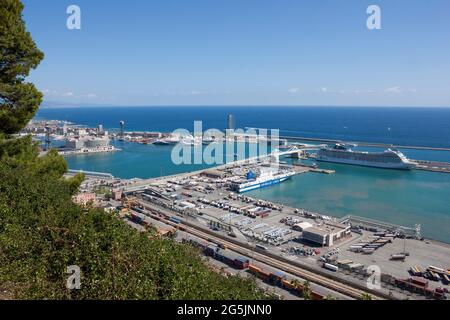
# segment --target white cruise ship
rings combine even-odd
[[[414,163],[407,159],[404,154],[396,150],[388,149],[383,152],[372,152],[354,151],[349,146],[342,144],[336,144],[336,145],[323,148],[318,151],[316,160],[318,161],[338,163],[374,167],[392,169],[408,170],[414,168]]]

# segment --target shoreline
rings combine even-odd
[[[126,181],[134,181],[134,188],[142,188],[142,186],[149,185],[156,182],[166,182],[173,179],[180,179],[187,178],[193,176],[199,175],[205,171],[213,169],[223,169],[237,164],[234,162],[210,168],[203,169],[163,176],[164,177],[158,177],[146,179],[139,178],[127,179],[120,179]],[[329,216],[337,221],[342,221],[346,217],[338,217],[330,213],[324,214],[313,210],[302,208],[294,207],[283,202],[278,200],[275,201],[268,199],[253,196],[253,198],[265,201],[269,201],[274,203],[277,205],[282,205],[283,207],[292,209],[294,212],[296,208],[301,211],[309,212],[324,216]],[[369,219],[376,223],[390,225],[394,227],[399,227],[402,229],[413,229],[413,226],[402,226],[398,224],[361,216],[355,215],[350,215],[356,218]],[[443,245],[441,246],[450,248],[450,242],[446,242],[442,240],[439,240],[423,236],[423,241],[429,241],[427,242]],[[247,160],[242,160],[241,162],[245,163]]]

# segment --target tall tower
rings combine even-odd
[[[234,130],[235,128],[235,122],[234,115],[230,114],[229,114],[227,118],[227,129]]]
[[[120,127],[120,140],[123,140],[124,139],[124,135],[125,123],[122,119],[119,123]]]
[[[51,144],[51,128],[48,126],[46,126],[45,129],[45,149],[47,152],[50,148]]]

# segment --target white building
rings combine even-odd
[[[68,138],[70,139],[66,139],[65,147],[69,149],[78,150],[78,149],[82,149],[84,146],[84,141],[76,138]]]
[[[66,139],[66,145],[65,143],[66,148],[75,150],[86,149],[96,149],[105,148],[109,147],[109,138],[107,137],[98,138],[96,137],[90,137],[86,138],[82,137],[83,138],[70,138]]]
[[[315,243],[321,246],[333,246],[335,242],[345,238],[351,235],[350,226],[335,222],[326,222],[323,226],[317,227],[311,227],[303,230],[302,237],[304,240]]]

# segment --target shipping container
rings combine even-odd
[[[407,257],[403,254],[392,254],[390,260],[397,261],[404,261],[406,258]]]
[[[365,254],[373,254],[375,250],[376,249],[370,248],[366,248],[362,249],[362,252]]]
[[[270,278],[270,273],[266,272],[262,270],[258,273],[258,277],[264,281],[268,281]]]
[[[423,287],[427,287],[429,283],[427,280],[421,278],[415,277],[411,277],[410,281],[415,284]]]
[[[439,273],[433,271],[429,271],[431,275],[431,279],[435,281],[440,281],[441,279],[441,275],[440,277]]]
[[[359,263],[351,263],[353,264],[349,264],[347,267],[351,270],[361,269],[364,268],[364,265]]]
[[[341,261],[337,261],[338,265],[348,265],[353,263],[353,261],[351,260],[343,260]]]
[[[275,282],[277,284],[281,284],[281,281],[284,279],[286,279],[286,275],[284,273],[280,272],[273,272],[275,273],[270,273],[270,277],[271,281]]]
[[[444,269],[432,266],[429,266],[427,270],[430,271],[436,272],[439,273],[446,273],[446,271]]]
[[[261,269],[255,266],[250,264],[248,268],[249,272],[255,275],[256,275],[260,274],[258,273],[261,272]]]
[[[323,300],[324,298],[325,297],[321,294],[315,291],[311,291],[311,296],[313,300]]]
[[[295,287],[292,283],[285,279],[284,278],[281,282],[282,287],[288,290],[294,290],[295,288]]]

